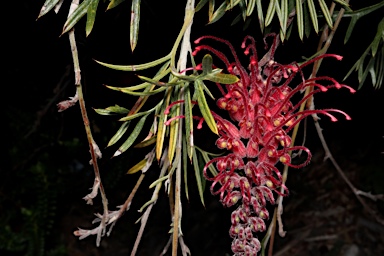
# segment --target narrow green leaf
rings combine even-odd
[[[130,43],[132,52],[133,52],[137,44],[139,32],[140,12],[140,8],[141,0],[133,0],[132,3],[131,8],[131,12],[130,31]]]
[[[213,15],[215,4],[215,0],[211,0],[209,1],[208,10],[208,19],[211,20]]]
[[[231,74],[215,73],[210,73],[203,77],[203,80],[207,80],[218,83],[223,84],[233,84],[239,81],[239,78],[236,76]]]
[[[210,54],[206,54],[203,58],[202,63],[202,65],[203,73],[201,74],[205,75],[212,72],[212,68],[213,62],[212,56]]]
[[[202,156],[206,164],[207,163],[212,159],[209,158],[208,153],[204,151],[197,147],[194,148],[198,149]],[[217,172],[213,164],[212,164],[208,166],[208,168],[213,176],[217,176],[218,173]]]
[[[288,14],[288,0],[281,0],[281,29],[284,35],[285,36],[287,28]],[[284,41],[283,39],[282,41]]]
[[[124,135],[128,128],[130,123],[130,121],[127,121],[122,124],[119,129],[116,133],[109,141],[107,145],[107,147],[114,145],[120,138]]]
[[[346,34],[344,39],[344,43],[345,45],[348,41],[355,26],[359,18],[358,16],[352,16],[351,20],[347,29]]]
[[[258,18],[261,31],[262,33],[264,30],[264,17],[263,10],[261,2],[261,0],[255,0],[258,2],[256,2]]]
[[[129,169],[126,174],[133,174],[141,170],[146,165],[147,161],[147,159],[144,159],[142,160],[138,163]]]
[[[193,149],[193,165],[195,172],[195,176],[197,184],[199,194],[202,205],[205,207],[203,192],[204,192],[202,184],[201,170],[199,169],[199,165],[197,157],[196,151],[197,150]]]
[[[377,52],[378,47],[380,43],[380,42],[384,40],[384,17],[380,22],[378,26],[376,35],[375,35],[374,39],[371,44],[371,47],[372,57],[376,57],[375,56]]]
[[[309,11],[313,26],[314,29],[317,35],[318,32],[318,22],[316,10],[313,0],[307,0],[308,9]]]
[[[64,25],[62,35],[72,29],[74,25],[76,25],[79,20],[86,14],[89,6],[92,0],[85,0],[78,6],[68,18]]]
[[[165,120],[167,116],[165,113],[165,109],[168,107],[170,99],[171,94],[173,87],[169,87],[166,92],[165,99],[166,97],[164,105],[163,103],[159,114],[156,144],[156,157],[158,161],[160,161],[162,154],[166,129]]]
[[[190,160],[192,160],[192,156],[193,142],[194,137],[193,136],[193,122],[192,107],[191,96],[189,86],[185,86],[184,89],[185,112],[185,130],[186,128],[185,137],[186,141],[187,145],[186,144],[187,149],[187,153],[189,157]]]
[[[374,58],[371,58],[368,63],[365,69],[365,70],[362,68],[358,71],[362,70],[364,72],[359,72],[358,81],[359,79],[359,85],[358,89],[361,89],[362,86],[365,82],[366,78],[368,74],[369,73],[370,73],[374,66]],[[374,85],[373,81],[372,82]]]
[[[296,14],[298,30],[299,36],[301,40],[303,40],[304,30],[303,12],[303,10],[301,0],[296,0]]]
[[[117,6],[126,0],[110,0],[110,2],[107,8],[107,10],[109,10]]]
[[[265,19],[265,26],[269,26],[273,19],[275,12],[275,3],[274,1],[276,0],[270,0],[270,1],[267,11]]]
[[[184,181],[185,195],[188,201],[189,201],[188,181],[188,155],[187,151],[188,151],[186,143],[186,139],[185,136],[183,136],[182,145],[183,154],[182,152],[183,160],[183,174]]]
[[[208,24],[212,24],[217,21],[225,14],[227,6],[227,2],[224,1],[219,7],[212,15],[212,17],[210,17]]]
[[[309,37],[312,30],[312,26],[310,18],[309,8],[308,5],[308,1],[306,1],[302,4],[304,5],[303,9],[304,19],[304,33],[307,38]]]
[[[260,0],[249,0],[247,6],[246,15],[249,16],[253,13],[255,5],[256,5],[256,1],[260,2],[258,1]]]
[[[157,78],[153,79],[143,76],[138,75],[138,79],[139,78],[144,81],[148,83],[153,84],[159,86],[174,86],[181,83],[183,82],[174,83],[170,83],[160,82]]]
[[[145,90],[141,92],[132,91],[128,89],[124,88],[119,89],[118,91],[128,94],[136,96],[147,96],[156,94],[165,90],[166,90],[167,87],[161,87],[155,90],[153,90],[147,91]],[[113,89],[113,87],[107,86],[105,87],[112,89]]]
[[[326,4],[324,0],[318,0],[322,11],[327,23],[330,28],[333,28],[333,21],[327,5]]]
[[[246,20],[247,16],[247,7],[245,1],[239,1],[239,5],[242,17],[244,21]]]
[[[218,132],[216,124],[206,100],[203,89],[203,87],[200,80],[196,80],[195,83],[195,91],[197,95],[197,99],[199,108],[206,123],[213,133],[218,134]]]
[[[203,0],[199,1],[200,2],[196,5],[195,9],[195,12],[199,12],[197,11],[201,10],[201,8],[209,1],[207,0]]]
[[[378,83],[374,84],[375,89],[380,89],[384,79],[384,47],[381,47],[381,51],[379,51],[377,56],[377,61],[375,71],[377,75],[377,82]]]
[[[119,149],[115,152],[114,157],[119,155],[123,153],[130,148],[130,147],[134,142],[140,133],[144,125],[145,121],[148,116],[149,115],[146,115],[142,117],[136,125],[134,129],[131,133],[127,140],[121,145]]]
[[[204,90],[212,100],[215,100],[215,98],[208,88],[203,81],[201,81],[201,85],[202,85]]]
[[[115,70],[128,71],[133,71],[144,70],[153,67],[169,60],[170,60],[171,55],[169,53],[168,55],[154,61],[149,62],[147,63],[136,65],[118,65],[110,64],[102,62],[95,60],[99,64]]]
[[[131,115],[129,115],[118,120],[121,121],[128,121],[144,115],[146,116],[155,110],[156,110],[156,108],[160,105],[157,105],[151,109],[147,110],[148,111],[141,112]]]
[[[179,127],[179,119],[176,119],[169,124],[169,134],[168,155],[168,159],[170,163],[172,163],[176,150],[176,143],[179,136],[178,137]],[[171,117],[176,117],[180,115],[180,105],[178,104],[174,106],[173,106],[171,110]],[[174,91],[175,96],[172,101],[173,102],[179,100],[179,86],[177,86]]]
[[[352,11],[349,4],[346,2],[342,0],[332,0],[335,2],[340,4],[348,11]]]
[[[37,19],[38,19],[49,12],[49,11],[53,9],[60,0],[46,0],[41,9]]]
[[[99,1],[100,0],[91,0],[91,2],[88,8],[87,13],[86,30],[86,36],[88,36],[91,32],[93,28],[95,20],[97,9]]]
[[[134,146],[134,148],[143,148],[153,144],[156,142],[156,136],[155,138],[154,136],[150,138],[142,141]]]
[[[113,106],[111,106],[104,109],[95,109],[94,107],[95,112],[101,115],[105,115],[122,114],[126,114],[130,111],[129,110],[123,107],[121,107],[117,105]]]

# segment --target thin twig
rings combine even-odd
[[[75,83],[80,107],[83,121],[86,132],[91,155],[91,159],[94,171],[95,177],[93,188],[91,193],[84,197],[87,203],[92,203],[92,199],[97,195],[97,190],[99,190],[101,195],[103,208],[103,214],[101,219],[100,228],[97,233],[96,245],[99,246],[100,244],[101,238],[105,233],[105,229],[108,213],[108,201],[101,180],[100,173],[97,161],[97,158],[101,156],[100,152],[97,145],[94,140],[92,134],[90,127],[90,123],[87,114],[81,83],[81,73],[76,42],[74,28],[69,31],[69,38],[74,66],[75,78]],[[79,6],[79,0],[73,0],[70,8],[68,16],[70,16],[74,10]]]

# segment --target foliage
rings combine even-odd
[[[62,33],[69,36],[74,66],[76,94],[68,100],[58,103],[59,112],[79,103],[87,136],[95,177],[92,191],[83,198],[91,205],[95,197],[101,195],[103,209],[101,213],[97,213],[94,222],[97,226],[90,229],[79,228],[74,234],[81,239],[95,234],[98,247],[102,237],[110,234],[118,219],[129,209],[134,197],[152,165],[157,162],[160,170],[158,178],[151,182],[152,196],[139,210],[142,214],[140,220],[141,226],[131,255],[135,254],[152,208],[156,204],[162,185],[168,193],[172,217],[171,229],[172,255],[177,254],[179,244],[184,255],[190,253],[183,240],[180,223],[182,215],[181,190],[189,197],[187,177],[192,166],[201,202],[204,206],[205,180],[212,181],[211,192],[220,195],[220,200],[225,207],[238,206],[233,213],[230,234],[233,239],[232,250],[236,255],[256,255],[260,248],[264,252],[279,214],[276,209],[268,228],[264,221],[269,215],[266,205],[266,199],[273,204],[282,200],[289,190],[285,187],[287,167],[300,168],[309,162],[312,153],[305,146],[295,146],[295,137],[300,123],[306,116],[328,115],[333,122],[337,120],[330,112],[342,113],[349,120],[350,116],[337,109],[315,110],[313,103],[314,94],[333,88],[346,88],[353,89],[327,76],[316,76],[324,57],[341,57],[326,53],[342,17],[351,17],[351,22],[346,34],[347,42],[358,19],[383,7],[381,3],[355,11],[350,8],[349,1],[337,0],[327,4],[324,0],[314,1],[269,0],[269,4],[260,0],[241,1],[223,1],[217,6],[215,0],[202,0],[195,5],[194,0],[187,0],[184,22],[176,39],[168,54],[161,58],[142,64],[116,65],[96,60],[98,64],[114,70],[137,72],[157,67],[154,77],[138,76],[142,83],[124,88],[106,84],[107,88],[138,98],[132,108],[116,105],[94,109],[99,115],[119,115],[120,127],[109,141],[108,146],[120,145],[112,157],[117,157],[133,148],[148,148],[148,154],[126,172],[131,175],[140,171],[140,175],[125,202],[114,210],[110,210],[99,170],[98,161],[102,154],[92,135],[82,90],[80,66],[74,29],[81,19],[86,15],[85,32],[86,36],[90,35],[94,27],[99,0],[73,0]],[[266,40],[273,34],[273,44],[263,58],[258,58],[254,39],[247,36],[242,46],[250,57],[250,64],[246,69],[241,65],[234,48],[228,41],[208,36],[195,40],[196,45],[203,39],[214,39],[228,46],[234,61],[213,46],[197,45],[193,52],[190,41],[191,27],[196,13],[201,11],[208,7],[208,24],[216,23],[228,12],[237,10],[238,14],[233,23],[243,21],[246,27],[252,18],[257,17],[260,30]],[[313,29],[316,34],[322,31],[322,40],[312,58],[302,63],[280,64],[274,61],[274,54],[280,43],[289,40],[293,28],[295,23],[300,40],[304,40],[304,34],[308,37]],[[378,25],[377,33],[370,45],[346,76],[350,75],[353,69],[358,70],[358,78],[361,86],[370,72],[375,88],[380,88],[384,75],[383,19]],[[217,146],[225,151],[219,156],[205,151],[195,145],[195,127],[200,130],[205,123],[213,134],[218,135]],[[131,4],[130,37],[130,47],[133,52],[138,44],[141,0],[133,0]],[[58,12],[63,1],[55,0],[46,0],[38,17],[42,17],[52,10]],[[212,101],[216,102],[219,108],[227,110],[231,119],[236,122],[237,127],[214,111]],[[293,151],[305,151],[308,156],[303,164],[294,164]],[[225,69],[220,68],[211,55],[207,53],[202,59],[195,54],[204,49],[224,62]],[[269,229],[263,241],[256,239],[252,233]],[[302,69],[313,63],[312,75],[308,79]],[[123,0],[111,1],[107,5],[107,10],[117,7]],[[292,101],[293,96],[302,91],[306,93],[296,102]],[[223,94],[217,101],[212,85]],[[297,86],[290,86],[296,74],[300,78]],[[278,163],[286,166],[283,173],[277,168]],[[156,102],[151,106],[147,103],[149,98],[154,98]],[[142,133],[147,134],[144,140],[137,142]],[[370,53],[371,58],[365,67],[366,59]],[[221,187],[215,192],[215,186]]]

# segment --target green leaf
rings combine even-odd
[[[154,61],[149,62],[147,63],[136,65],[118,65],[110,64],[95,60],[99,64],[115,70],[128,71],[133,71],[144,70],[153,67],[169,60],[170,60],[171,55],[169,53],[168,55]]]
[[[212,68],[213,62],[212,56],[210,54],[206,54],[203,58],[202,63],[203,75],[205,75],[212,72]]]
[[[46,0],[41,9],[37,19],[38,19],[49,12],[49,11],[53,9],[60,0]]]
[[[303,10],[301,0],[296,0],[296,14],[298,30],[299,36],[301,40],[303,40],[304,30],[303,12]]]
[[[141,92],[132,91],[126,88],[123,88],[117,90],[119,91],[128,94],[136,96],[144,96],[153,95],[163,91],[168,87],[161,87],[155,90],[151,90],[147,91],[145,90]],[[116,88],[115,87],[105,86],[108,88],[116,90]]]
[[[261,0],[255,0],[257,1],[256,5],[257,7],[257,11],[259,23],[261,31],[262,33],[264,30],[264,17],[263,10],[261,2]]]
[[[204,190],[202,184],[201,170],[199,169],[199,165],[197,157],[196,151],[197,150],[193,149],[193,165],[195,173],[196,180],[199,194],[202,205],[205,207],[204,198],[203,194]]]
[[[134,148],[141,148],[146,147],[150,145],[151,145],[156,142],[156,137],[152,136],[154,137],[152,137],[148,139],[146,139],[135,145]]]
[[[145,121],[148,116],[149,115],[146,115],[142,117],[136,125],[134,129],[128,138],[113,155],[114,157],[119,155],[123,153],[130,148],[130,147],[134,142],[140,133],[144,125]]]
[[[315,30],[316,34],[318,33],[318,22],[316,10],[313,0],[307,0],[306,2],[308,6],[308,8],[312,22],[314,30]]]
[[[183,82],[172,83],[169,83],[161,82],[157,79],[156,78],[154,79],[149,78],[144,76],[140,76],[140,75],[137,77],[144,81],[148,83],[153,84],[159,86],[165,87],[168,86],[174,86],[181,83]]]
[[[288,0],[281,0],[281,18],[280,22],[281,26],[281,30],[285,38],[287,28],[288,14]],[[284,41],[283,38],[282,41]]]
[[[351,11],[350,5],[346,2],[342,0],[332,0],[335,2],[340,4],[344,7],[346,7],[344,8],[348,11]]]
[[[159,114],[156,144],[156,157],[159,162],[162,154],[166,129],[165,120],[167,116],[165,113],[166,108],[168,107],[173,87],[168,87],[166,92],[165,95],[165,103],[163,104]]]
[[[249,0],[247,6],[246,12],[246,16],[250,16],[253,13],[255,5],[256,5],[256,1],[259,3],[261,1],[259,0]]]
[[[139,171],[143,168],[144,168],[147,162],[147,159],[144,159],[142,160],[138,163],[129,169],[126,174],[133,174]]]
[[[100,0],[91,0],[91,2],[88,8],[87,13],[86,30],[86,36],[88,36],[91,32],[93,28],[95,20],[97,9],[99,1]]]
[[[267,11],[265,19],[265,26],[269,26],[273,19],[275,12],[275,8],[276,8],[274,0],[270,0],[270,1]]]
[[[384,17],[380,22],[377,29],[377,32],[374,39],[371,44],[371,47],[372,57],[375,57],[378,47],[380,42],[384,40]]]
[[[352,16],[351,20],[347,29],[346,34],[344,39],[344,43],[345,45],[348,41],[357,22],[359,18],[358,16]]]
[[[132,52],[133,52],[137,44],[139,32],[140,11],[140,6],[141,0],[133,0],[132,3],[131,8],[131,12],[130,31],[130,43]]]
[[[110,2],[107,8],[107,10],[109,10],[117,6],[126,0],[110,0]]]
[[[203,87],[200,80],[196,80],[195,83],[195,91],[197,95],[197,99],[199,108],[206,123],[213,133],[218,134],[218,132],[216,124],[206,100],[203,89]]]
[[[129,110],[123,107],[121,107],[117,105],[113,106],[111,106],[104,109],[94,109],[96,112],[97,113],[101,115],[105,115],[122,114],[126,114],[130,111]]]
[[[155,110],[156,110],[156,109],[159,105],[159,104],[157,105],[151,109],[147,110],[148,111],[141,112],[131,115],[129,115],[118,120],[121,121],[128,121],[144,115],[146,116]]]
[[[225,13],[226,12],[227,4],[226,2],[223,2],[220,6],[212,15],[209,20],[209,23],[207,24],[211,24],[215,22],[221,18]]]
[[[318,0],[322,11],[327,23],[330,28],[333,28],[333,21],[327,5],[326,4],[324,0]]]
[[[78,6],[68,18],[64,25],[62,35],[72,29],[74,25],[76,25],[79,20],[86,14],[89,6],[92,0],[85,0]]]
[[[195,12],[199,12],[197,11],[201,10],[201,8],[209,1],[207,0],[201,0],[196,6],[195,8]]]
[[[116,133],[110,140],[107,145],[107,147],[114,145],[119,139],[120,141],[120,138],[124,135],[128,128],[130,123],[130,121],[126,121],[128,122],[124,122]]]
[[[193,133],[193,122],[192,107],[191,96],[189,86],[185,86],[184,88],[184,92],[185,112],[185,127],[186,131],[185,132],[187,152],[188,155],[190,160],[192,160],[193,138],[194,140]]]
[[[215,0],[211,0],[209,1],[208,10],[208,19],[211,20],[213,15],[215,3]]]
[[[184,176],[184,181],[185,195],[188,201],[189,201],[188,183],[188,161],[187,161],[189,153],[186,152],[190,150],[188,149],[187,148],[185,136],[183,136],[182,144],[183,154],[182,152],[183,160],[183,169],[184,173],[183,178]]]
[[[207,80],[218,83],[223,84],[233,84],[239,81],[239,78],[236,76],[231,74],[215,73],[211,73],[206,75],[203,77],[203,80]]]

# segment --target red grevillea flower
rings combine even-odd
[[[204,171],[205,178],[213,183],[210,188],[212,194],[218,194],[222,203],[225,207],[236,206],[231,216],[231,227],[229,233],[233,240],[231,248],[235,255],[256,255],[262,246],[254,233],[266,231],[265,221],[270,217],[266,208],[267,202],[275,204],[275,194],[286,196],[289,191],[283,183],[281,174],[276,165],[280,162],[291,167],[299,168],[308,164],[311,158],[310,150],[303,146],[291,146],[290,130],[304,118],[313,114],[322,114],[330,117],[332,121],[337,121],[333,113],[343,114],[347,120],[351,118],[342,111],[336,109],[308,110],[299,111],[299,106],[315,93],[324,92],[331,88],[347,88],[353,93],[353,89],[327,76],[305,79],[302,73],[302,69],[320,58],[331,57],[341,60],[341,56],[330,54],[325,54],[299,65],[296,63],[285,65],[275,62],[273,58],[277,45],[277,39],[275,35],[268,35],[273,38],[273,42],[267,54],[259,61],[257,54],[255,40],[248,35],[241,44],[245,54],[250,56],[249,68],[244,68],[241,64],[232,45],[225,40],[211,36],[203,36],[194,42],[198,44],[203,40],[212,39],[226,44],[232,53],[235,62],[230,61],[224,54],[208,45],[200,45],[195,48],[194,55],[203,50],[211,52],[224,62],[229,73],[239,77],[239,81],[233,84],[227,85],[225,89],[218,85],[224,95],[216,101],[219,108],[228,111],[232,121],[226,120],[216,113],[212,112],[217,124],[219,135],[216,144],[218,148],[230,151],[226,156],[217,157],[206,164]],[[307,158],[303,163],[296,165],[291,163],[291,152],[300,150],[306,152]],[[292,97],[298,94],[308,87],[313,87],[310,93],[296,103],[292,103]],[[215,162],[219,173],[212,178],[207,172],[207,167]],[[296,75],[301,76],[301,83],[292,88],[291,82]],[[325,82],[326,86],[319,83]]]

